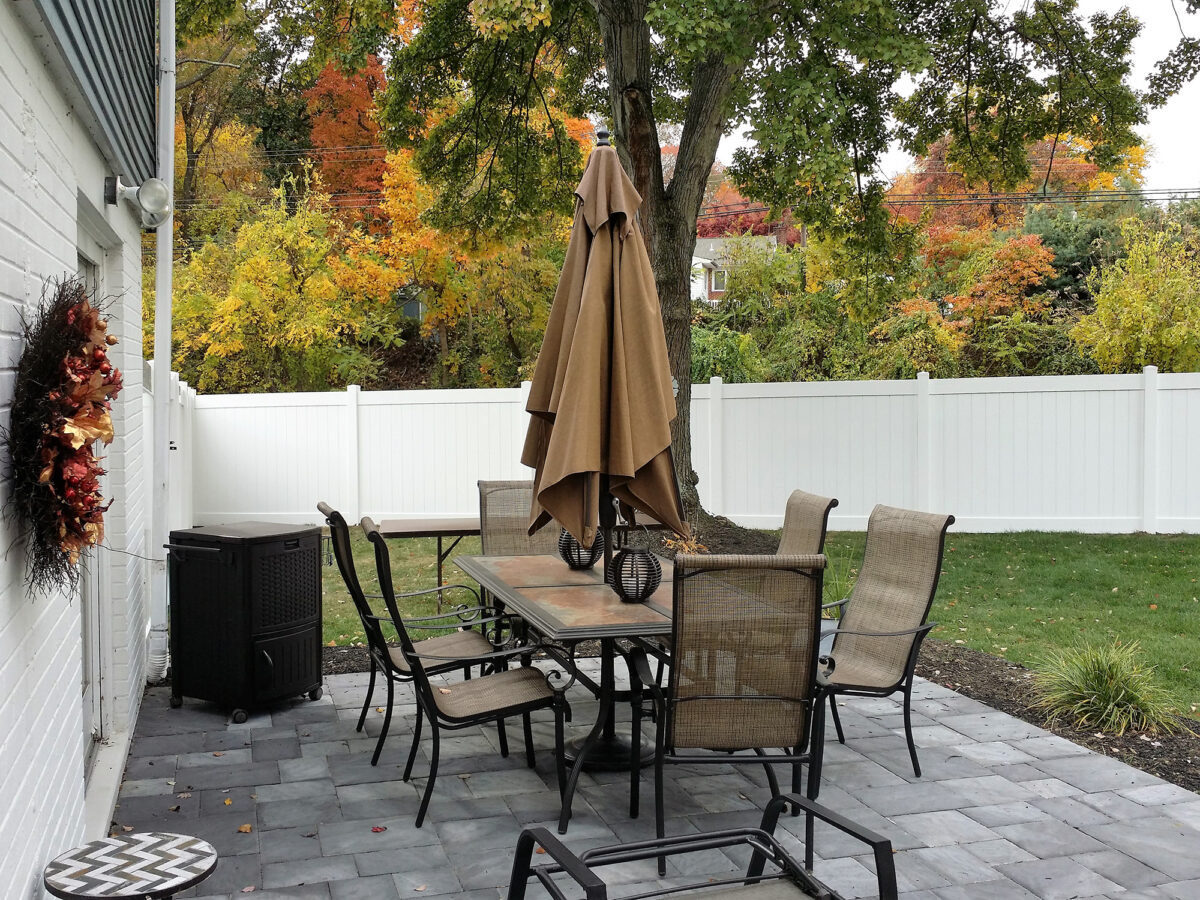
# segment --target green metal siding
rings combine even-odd
[[[118,170],[135,184],[156,173],[155,99],[157,51],[156,0],[32,0],[59,50],[91,117],[98,123],[100,143],[115,154]]]

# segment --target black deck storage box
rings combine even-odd
[[[170,644],[172,668],[171,706],[178,707],[184,696],[216,702],[232,708],[234,722],[245,722],[248,709],[286,697],[307,693],[314,700],[321,696],[321,533],[318,527],[258,522],[249,522],[172,531],[169,539]]]

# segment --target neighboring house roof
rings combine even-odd
[[[62,81],[62,88],[117,173],[136,184],[156,174],[155,105],[157,38],[155,0],[31,0],[16,5],[46,50],[50,50],[52,68]]]
[[[723,260],[725,246],[732,241],[757,243],[774,248],[777,244],[776,235],[760,235],[754,236],[731,238],[698,238],[692,255],[694,264],[709,268],[720,265]]]

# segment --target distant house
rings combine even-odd
[[[725,292],[728,273],[725,249],[731,238],[698,238],[693,252],[692,265],[691,299],[717,303]],[[777,244],[776,236],[772,235],[765,235],[734,239],[740,241],[750,241],[774,248]]]
[[[151,452],[143,439],[142,258],[140,221],[130,204],[105,204],[105,177],[119,175],[132,186],[155,174],[156,17],[154,0],[22,0],[0,4],[0,277],[0,328],[5,336],[0,381],[0,424],[7,425],[14,369],[22,350],[20,317],[37,305],[47,280],[78,274],[107,305],[111,332],[120,340],[109,355],[124,373],[124,390],[113,407],[116,441],[106,449],[104,494],[114,500],[106,518],[106,547],[88,555],[79,592],[31,596],[26,590],[20,526],[6,518],[0,526],[0,619],[0,851],[0,898],[41,898],[41,871],[47,860],[84,841],[107,833],[128,743],[146,680],[148,601],[146,558],[164,552],[148,547],[146,472]]]

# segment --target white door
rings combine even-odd
[[[103,739],[103,683],[101,635],[101,625],[100,548],[94,548],[81,558],[80,569],[79,595],[82,659],[82,703],[85,758],[85,771],[89,776],[99,742]],[[83,281],[91,299],[95,300],[101,297],[101,274],[103,270],[103,250],[97,245],[80,249],[78,256],[78,274]],[[101,478],[101,494],[107,497],[107,486]]]

